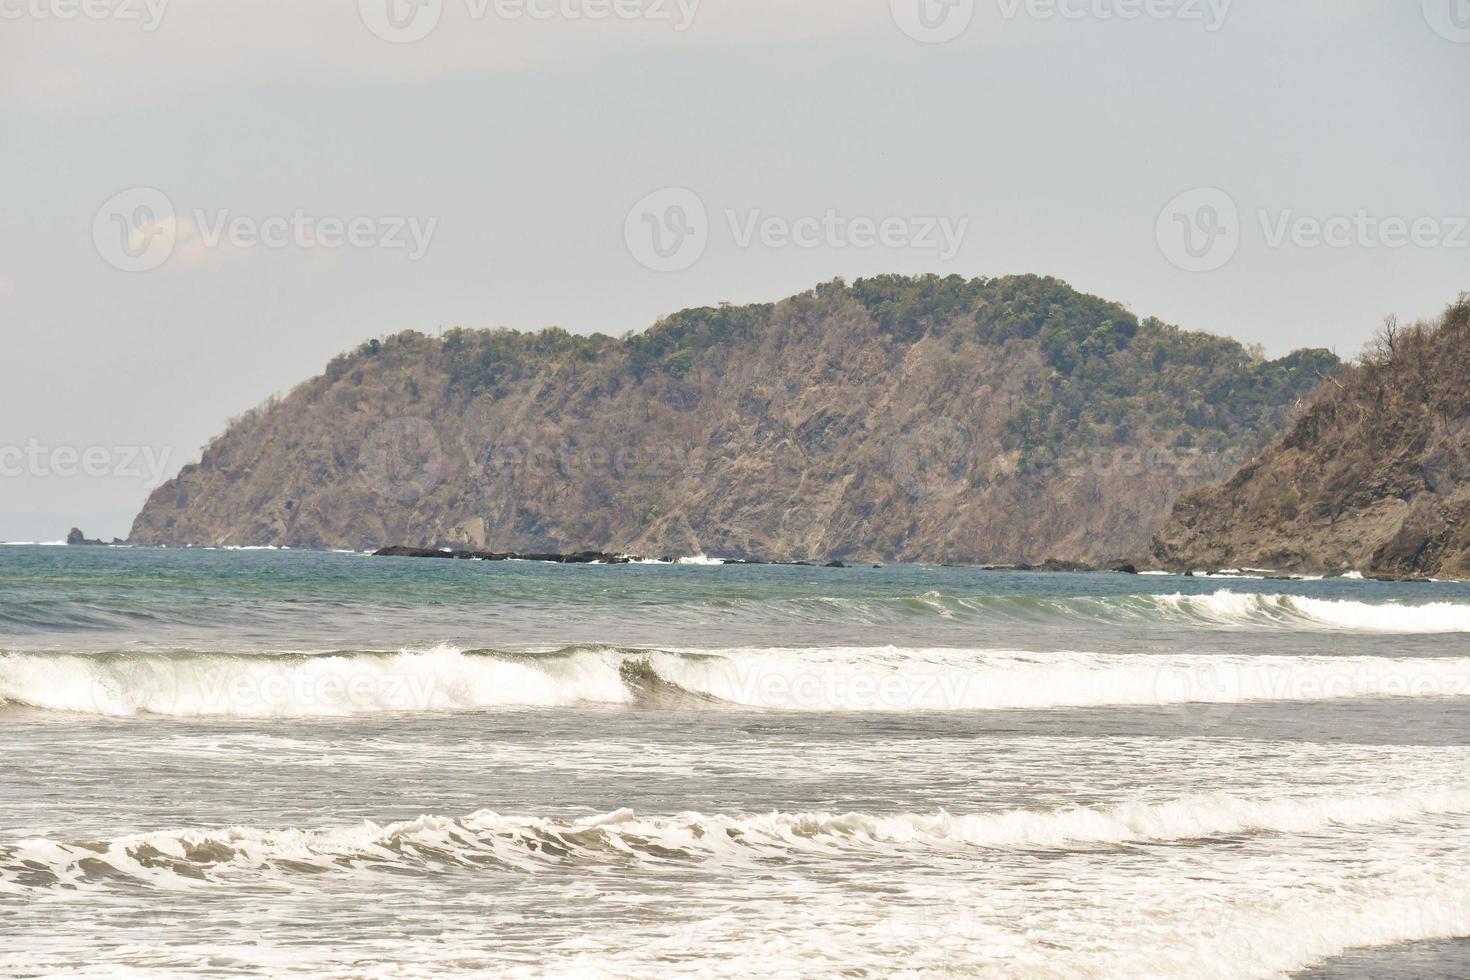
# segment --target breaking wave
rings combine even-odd
[[[465,651],[443,645],[427,650],[317,654],[171,653],[0,653],[0,701],[46,710],[115,716],[327,717],[380,712],[467,711],[506,707],[617,705],[662,708],[729,706],[806,711],[962,711],[1266,701],[1314,701],[1356,698],[1470,696],[1470,658],[1032,652],[881,647],[749,648],[708,651],[639,649],[589,646],[546,652]]]
[[[741,620],[748,619],[775,627],[791,623],[810,625],[862,623],[881,626],[933,617],[962,623],[1079,626],[1098,624],[1139,628],[1272,629],[1276,630],[1347,631],[1380,634],[1443,634],[1470,632],[1470,604],[1446,601],[1411,603],[1321,599],[1298,595],[1223,590],[1201,595],[1140,593],[1122,596],[1051,597],[1039,595],[999,595],[965,596],[933,591],[911,596],[887,597],[799,597],[774,600],[744,599],[712,600],[707,608]]]
[[[1318,599],[1294,595],[1277,595],[1221,591],[1205,596],[1166,595],[1154,598],[1165,614],[1176,613],[1186,618],[1222,625],[1308,625],[1337,629],[1387,633],[1424,634],[1470,632],[1470,605],[1450,602],[1433,602],[1421,604],[1384,603]]]
[[[1133,802],[1109,806],[969,814],[772,813],[740,816],[685,813],[668,817],[641,817],[627,809],[579,819],[506,816],[484,810],[459,819],[431,816],[385,825],[369,822],[346,828],[321,830],[264,830],[248,827],[144,833],[108,840],[54,841],[40,837],[0,846],[0,889],[7,891],[131,882],[172,889],[205,883],[358,871],[398,874],[439,873],[453,868],[532,871],[546,864],[692,863],[724,859],[821,857],[857,851],[1009,849],[1056,850],[1170,842],[1252,834],[1318,834],[1336,828],[1403,822],[1442,814],[1470,812],[1470,786],[1362,796],[1322,796],[1257,800],[1225,794],[1197,795],[1160,803]]]
[[[1051,623],[1073,620],[1145,626],[1150,625],[1362,631],[1376,633],[1428,634],[1470,632],[1470,604],[1439,602],[1417,604],[1318,599],[1297,595],[1222,590],[1203,595],[1169,594],[1141,594],[1119,597],[1050,598],[1033,596],[949,597],[934,592],[906,601],[911,607],[949,617],[962,616],[993,617]]]

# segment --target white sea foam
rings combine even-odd
[[[711,558],[701,553],[693,556],[689,556],[669,558],[661,557],[656,558],[642,557],[633,558],[627,563],[637,565],[672,565],[715,566],[722,566],[726,563],[721,559]]]
[[[297,656],[213,654],[52,654],[14,653],[0,655],[0,701],[13,701],[44,709],[120,716],[147,714],[170,716],[319,717],[378,712],[463,710],[501,706],[552,706],[586,702],[623,702],[629,698],[614,659],[593,657],[530,661],[510,656],[471,656],[442,645],[433,649],[398,653]]]
[[[1429,633],[1470,632],[1470,606],[1448,602],[1435,602],[1413,605],[1368,604],[1344,600],[1330,600],[1290,597],[1290,604],[1314,620],[1337,627],[1374,632]]]
[[[787,604],[803,611],[823,611],[847,620],[858,617],[880,620],[899,611],[917,610],[949,619],[959,618],[1037,623],[1101,623],[1133,627],[1203,627],[1213,629],[1258,629],[1419,634],[1470,632],[1470,603],[1441,600],[1428,602],[1369,602],[1341,599],[1319,599],[1301,595],[1220,589],[1212,593],[1194,594],[1176,593],[1062,597],[1019,595],[962,596],[932,591],[906,597],[794,599]]]
[[[1317,834],[1340,828],[1399,823],[1444,814],[1470,814],[1469,785],[1362,796],[1311,796],[1253,799],[1218,793],[1158,802],[1130,802],[1111,806],[966,814],[769,813],[749,815],[685,814],[643,817],[627,809],[576,819],[507,816],[484,810],[459,819],[429,816],[383,826],[372,822],[326,830],[266,830],[248,827],[151,832],[102,841],[58,841],[38,837],[0,846],[0,879],[11,892],[27,887],[107,883],[111,876],[95,874],[99,863],[135,881],[172,888],[234,879],[354,870],[398,872],[415,867],[438,871],[454,865],[534,870],[538,865],[727,860],[910,850],[1039,849],[1067,850],[1100,846],[1158,843],[1263,834]]]
[[[735,704],[775,709],[857,711],[989,710],[1264,701],[1308,701],[1371,697],[1470,697],[1470,658],[1421,658],[1107,654],[902,649],[890,648],[750,649],[699,657],[649,653],[648,661],[659,676],[684,689]]]
[[[383,712],[476,710],[512,706],[545,707],[590,703],[619,705],[672,696],[677,704],[721,702],[754,708],[820,711],[959,711],[1398,697],[1470,697],[1470,658],[1317,657],[1180,654],[1163,655],[841,647],[805,649],[649,650],[590,647],[538,654],[467,652],[442,645],[429,650],[325,655],[0,653],[0,699],[49,710],[112,715],[311,717]]]
[[[1165,595],[1149,598],[1165,612],[1212,624],[1248,626],[1253,625],[1304,626],[1382,633],[1441,633],[1470,632],[1470,605],[1444,601],[1417,604],[1316,599],[1297,595],[1249,593],[1221,590],[1209,595]]]

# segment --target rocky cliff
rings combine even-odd
[[[826,285],[775,304],[687,310],[627,338],[454,329],[437,338],[407,331],[334,359],[323,374],[233,423],[194,463],[154,493],[133,525],[134,543],[365,548],[391,544],[527,551],[595,550],[789,559],[872,559],[971,562],[1103,559],[1142,552],[1179,492],[1221,479],[1279,432],[1285,412],[1340,365],[1327,351],[1303,351],[1271,362],[1225,338],[1179,330],[1046,278],[881,278]]]
[[[1221,486],[1184,495],[1151,546],[1154,561],[1167,568],[1252,567],[1306,573],[1361,572],[1379,577],[1470,577],[1470,305],[1463,299],[1449,308],[1440,321],[1401,329],[1390,322],[1364,359],[1323,390],[1285,435]]]

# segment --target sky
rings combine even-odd
[[[1354,357],[1385,316],[1430,317],[1470,284],[1470,0],[553,0],[0,0],[0,540],[58,540],[74,525],[97,537],[124,536],[149,491],[191,460],[235,416],[319,372],[335,353],[399,330],[505,326],[623,334],[687,306],[774,300],[831,279],[884,273],[1048,274],[1162,320],[1262,344],[1271,355],[1317,345]]]

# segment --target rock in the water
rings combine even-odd
[[[573,564],[624,564],[643,560],[632,556],[592,551],[584,551],[571,554],[549,553],[500,553],[448,548],[424,548],[401,546],[390,546],[374,552],[374,557],[397,557],[495,561],[506,561],[515,560],[546,563]]]
[[[1049,558],[1040,565],[1040,570],[1051,572],[1087,572],[1096,570],[1095,566],[1085,563],[1053,558]]]

